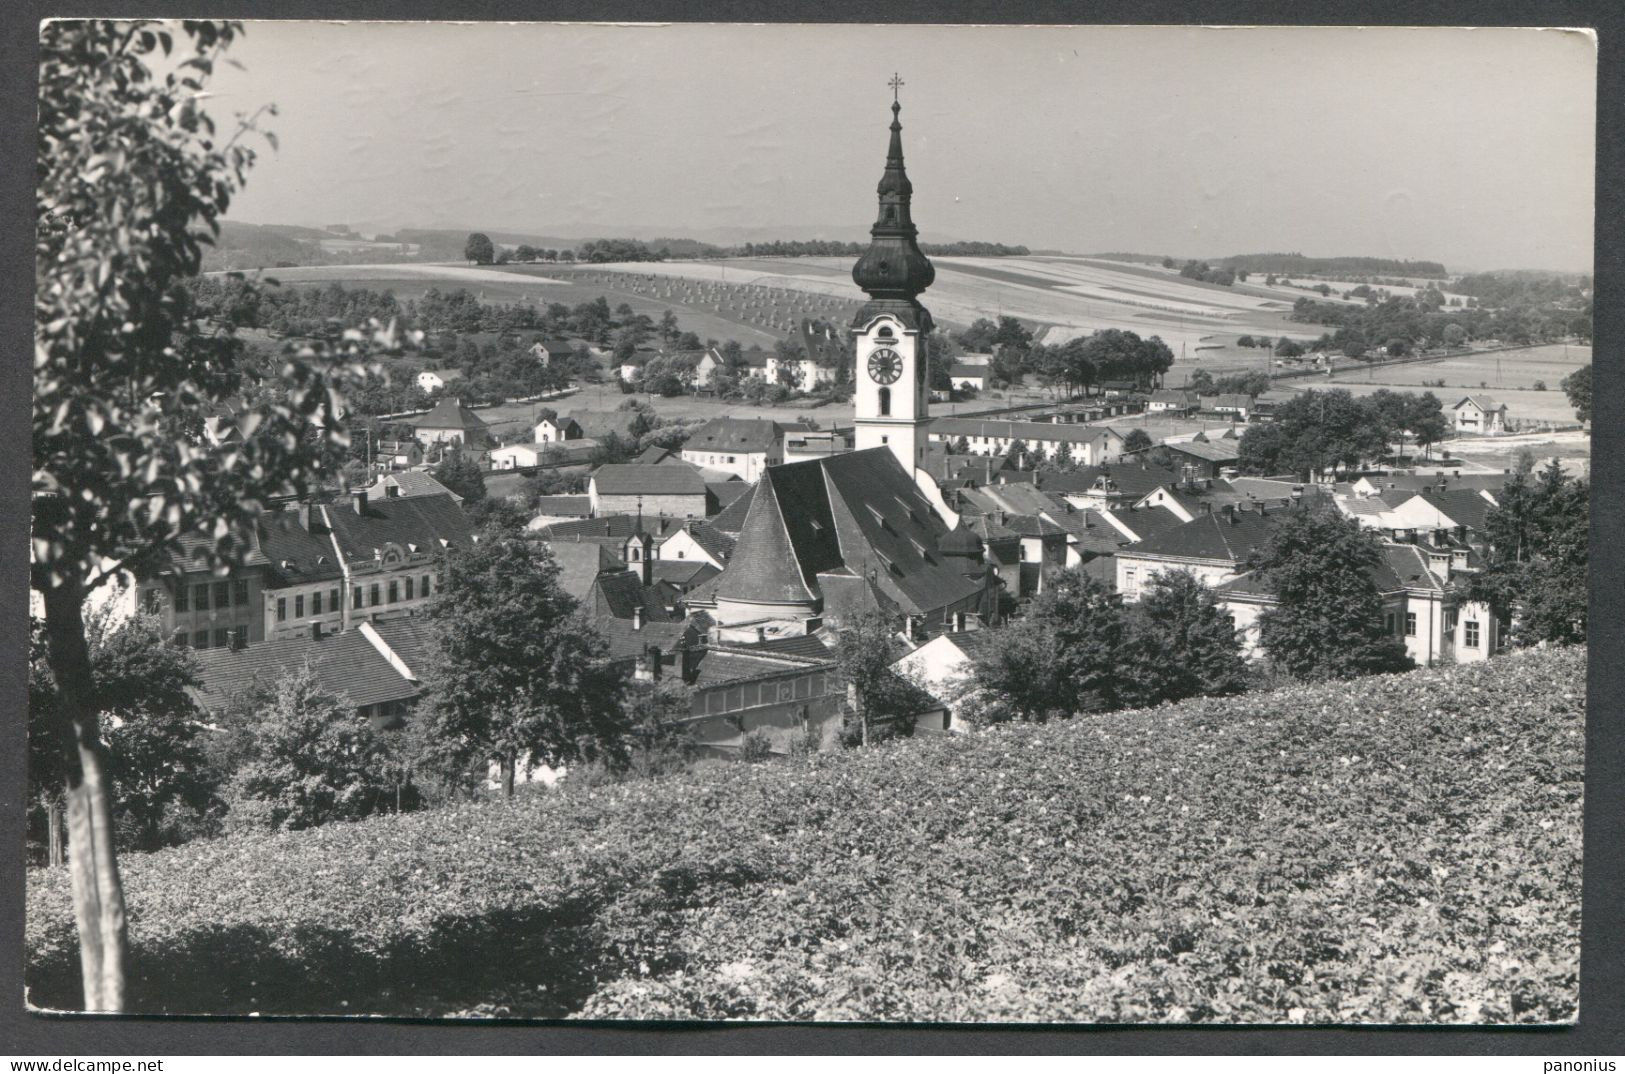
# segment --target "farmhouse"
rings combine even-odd
[[[703,475],[693,466],[646,465],[629,463],[604,465],[595,470],[588,482],[588,492],[594,516],[648,512],[674,518],[704,518],[707,514],[708,493]]]
[[[712,419],[695,431],[684,444],[681,453],[684,462],[733,474],[747,482],[755,482],[767,466],[776,465],[784,460],[782,426],[770,420],[720,417]]]
[[[454,397],[442,398],[428,414],[414,423],[414,430],[418,439],[426,443],[463,443],[471,445],[481,445],[487,438],[488,428],[485,422]]]
[[[545,367],[550,366],[552,362],[567,359],[573,354],[573,347],[566,341],[558,339],[539,340],[530,347],[530,353]]]
[[[1229,417],[1238,421],[1247,421],[1254,403],[1253,396],[1237,393],[1221,393],[1200,398],[1200,406],[1203,411]]]
[[[1497,435],[1506,432],[1507,408],[1504,403],[1497,403],[1491,396],[1476,394],[1463,397],[1452,408],[1454,416],[1454,428],[1458,434],[1472,434]]]
[[[1200,403],[1195,392],[1185,390],[1159,389],[1152,393],[1147,404],[1147,411],[1151,413],[1162,413],[1183,416],[1194,413],[1199,409]]]
[[[979,391],[986,390],[989,371],[989,367],[985,365],[972,365],[961,362],[953,365],[949,372],[949,378],[952,388]]]
[[[447,495],[460,504],[464,498],[452,492],[430,474],[419,471],[407,471],[398,473],[381,474],[362,490],[369,501],[380,499],[389,499],[428,495]]]

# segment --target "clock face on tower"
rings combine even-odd
[[[869,374],[874,381],[883,385],[888,385],[898,380],[902,372],[902,359],[893,349],[883,347],[876,350],[871,354],[868,363]]]

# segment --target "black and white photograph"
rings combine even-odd
[[[1260,1026],[1571,1026],[1580,1019],[1598,36],[1583,28],[67,20],[39,24],[26,739],[23,1002],[36,1020],[105,1015],[540,1022]]]

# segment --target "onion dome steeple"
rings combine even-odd
[[[877,219],[871,230],[872,245],[859,259],[853,269],[853,281],[874,299],[910,303],[934,281],[934,267],[919,248],[916,239],[918,232],[911,218],[910,207],[912,187],[905,170],[901,141],[900,104],[896,99],[896,90],[903,83],[895,75],[890,84],[894,90],[893,117],[886,165],[877,189],[879,204]]]

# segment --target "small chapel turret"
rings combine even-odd
[[[928,435],[928,341],[934,322],[917,298],[934,281],[935,269],[917,245],[917,230],[911,218],[912,186],[905,172],[897,91],[903,82],[894,76],[891,82],[894,93],[888,155],[877,191],[879,204],[870,247],[853,266],[853,279],[871,298],[855,315],[851,328],[855,343],[854,446],[859,450],[884,446],[890,449],[909,474],[923,463]]]

